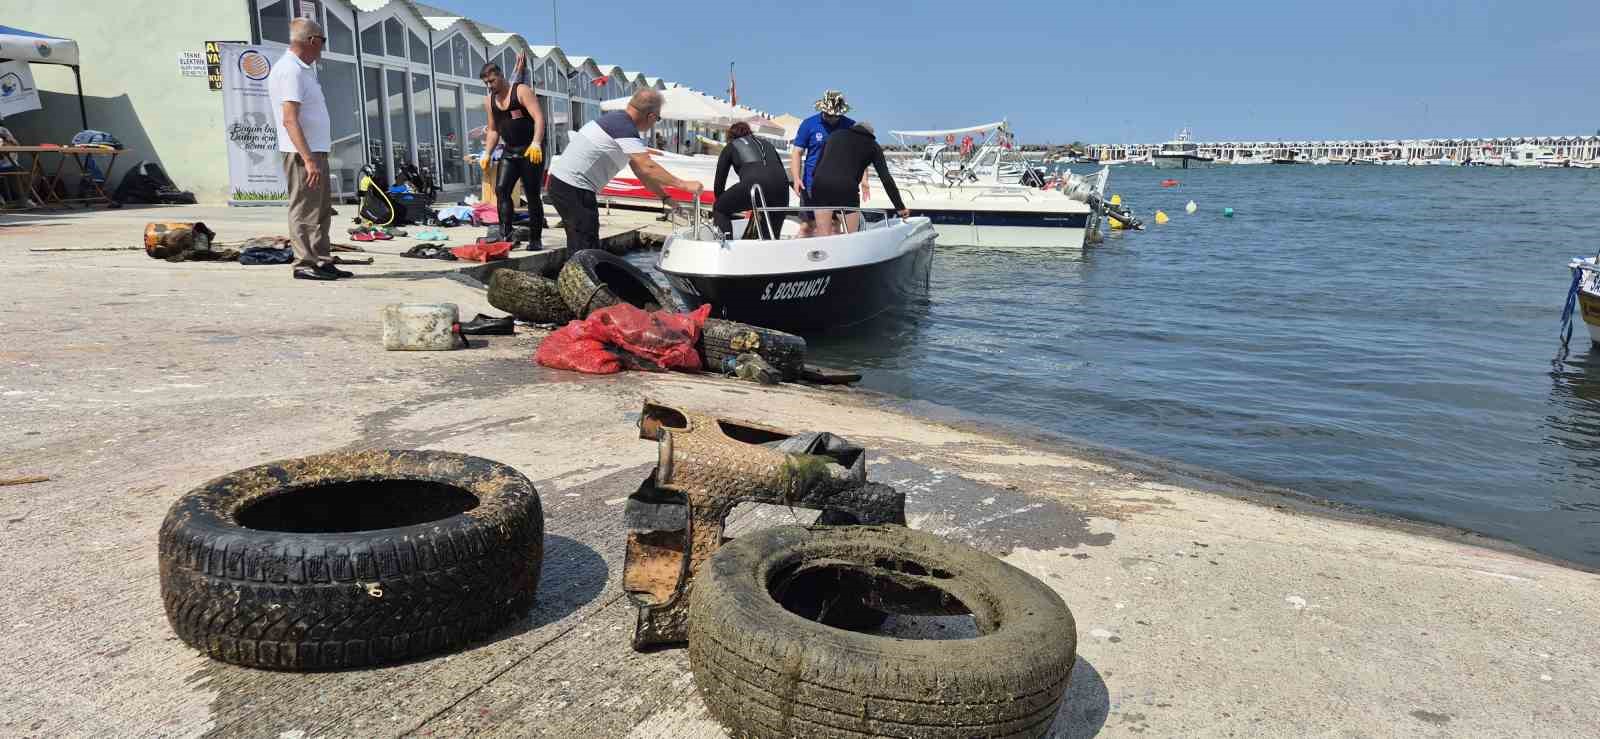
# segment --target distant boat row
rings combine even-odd
[[[1219,158],[1203,153],[1185,128],[1173,140],[1163,143],[1156,152],[1142,156],[1099,160],[1099,164],[1106,166],[1150,164],[1159,169],[1196,169],[1217,166],[1236,166],[1269,164],[1286,165],[1468,166],[1518,167],[1523,168],[1600,168],[1600,159],[1583,161],[1556,154],[1551,147],[1528,144],[1517,145],[1505,154],[1485,154],[1481,157],[1462,160],[1445,157],[1431,159],[1402,157],[1398,151],[1388,151],[1366,156],[1322,156],[1312,159],[1302,157],[1292,149],[1269,150],[1240,152],[1235,158]]]

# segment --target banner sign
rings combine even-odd
[[[284,50],[241,44],[219,43],[224,99],[224,118],[230,186],[229,205],[287,205],[287,187],[277,146],[277,122],[280,114],[272,110],[267,81],[273,65]]]
[[[41,109],[41,103],[28,62],[17,60],[0,63],[0,117],[8,117],[22,112]]]

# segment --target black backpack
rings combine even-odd
[[[158,164],[145,161],[140,161],[127,172],[113,194],[113,199],[119,203],[150,204],[195,204],[197,201],[193,193],[179,190]]]

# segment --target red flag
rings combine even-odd
[[[597,87],[602,87],[609,83],[609,76],[601,76],[592,80],[592,84]]]
[[[738,103],[736,85],[736,80],[734,72],[734,63],[730,61],[730,81],[729,94],[732,105],[737,107]]]

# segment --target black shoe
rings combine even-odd
[[[331,281],[336,280],[339,276],[320,270],[319,268],[310,266],[298,266],[293,269],[293,279],[300,279],[324,281]]]
[[[354,273],[337,268],[331,263],[324,263],[315,268],[316,270],[325,274],[329,275],[333,278],[351,278],[355,276]]]
[[[514,335],[514,319],[510,316],[496,318],[477,314],[472,321],[460,323],[460,332],[465,335]]]

